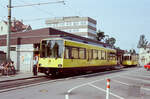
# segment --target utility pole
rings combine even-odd
[[[8,27],[7,40],[7,61],[10,61],[10,41],[11,27],[11,0],[9,0],[8,9]]]
[[[40,5],[53,4],[57,3],[61,3],[65,4],[65,2],[63,0],[54,2],[48,2],[44,3],[32,4],[25,5],[15,6],[11,6],[11,0],[9,0],[9,3],[7,7],[8,7],[8,27],[7,40],[7,61],[10,61],[10,42],[11,38],[10,40],[11,28],[11,8],[20,7],[31,6]]]

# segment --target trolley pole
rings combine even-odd
[[[109,99],[109,95],[110,85],[110,79],[107,79],[107,84],[106,95],[106,99]]]
[[[10,61],[10,41],[11,27],[11,0],[9,0],[8,9],[8,27],[7,40],[7,61]]]

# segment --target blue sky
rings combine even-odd
[[[45,27],[45,19],[54,17],[73,16],[88,16],[97,20],[97,29],[99,29],[103,31],[108,35],[116,38],[117,42],[116,41],[116,46],[118,46],[123,49],[127,49],[136,48],[140,35],[143,34],[145,35],[147,40],[150,41],[150,12],[149,14],[150,8],[150,0],[64,0],[66,1],[66,5],[60,4],[51,4],[40,6],[29,7],[13,8],[12,11],[12,17],[16,17],[18,19],[23,19],[25,24],[29,24],[31,25],[33,29],[41,28]],[[7,17],[7,10],[6,5],[8,4],[8,0],[0,0],[0,20],[5,19],[6,21]],[[12,0],[13,5],[18,5],[34,3],[45,2],[56,1],[58,0]]]

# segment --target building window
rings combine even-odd
[[[10,51],[16,51],[16,47],[10,47]]]
[[[73,22],[74,27],[75,26],[79,25],[79,23],[77,22]]]
[[[89,23],[86,21],[82,21],[81,20],[80,25],[87,25]]]
[[[1,31],[3,31],[3,26],[1,26]]]

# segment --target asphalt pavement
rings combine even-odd
[[[107,81],[106,81],[108,78],[111,79],[110,84],[110,88],[109,99],[149,99],[150,95],[150,72],[142,68],[126,68],[124,69],[111,71],[107,71],[98,73],[84,75],[72,77],[56,79],[54,80],[50,80],[43,83],[43,82],[36,84],[33,86],[25,86],[22,88],[20,88],[6,92],[4,92],[0,93],[1,98],[4,99],[53,99],[106,99],[106,93]]]

